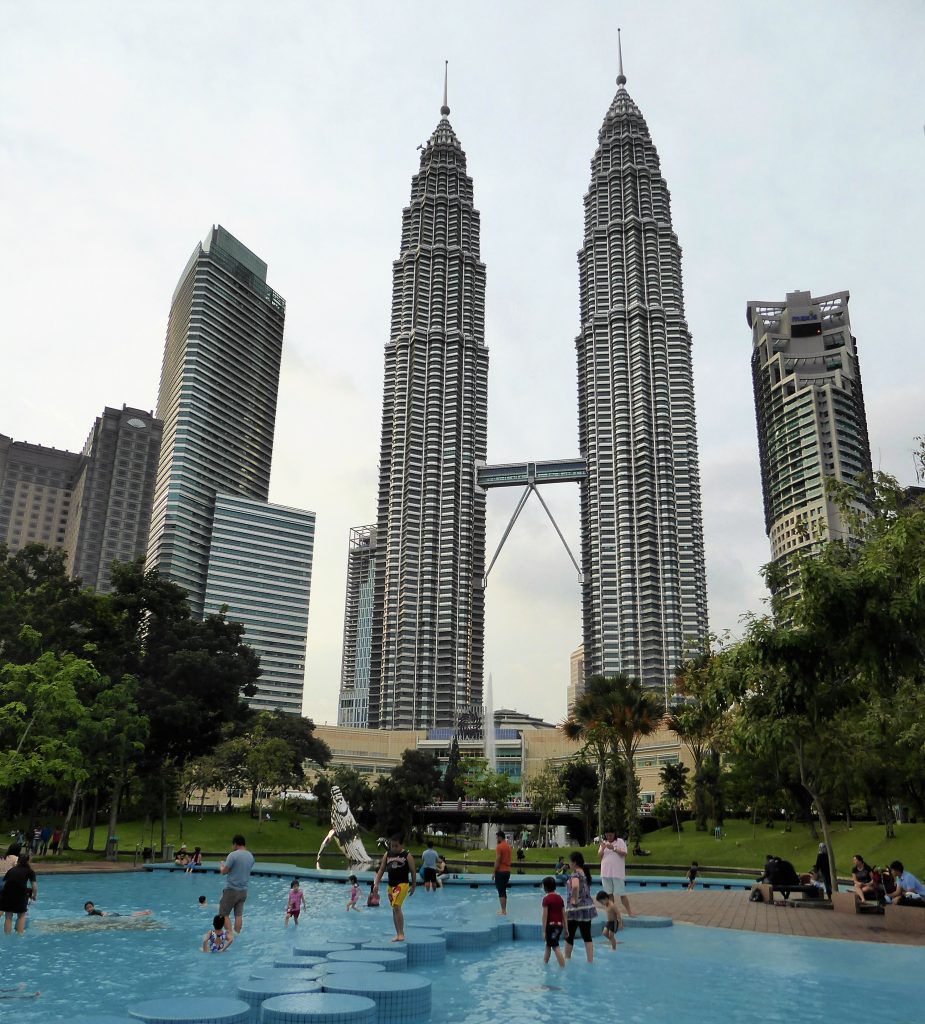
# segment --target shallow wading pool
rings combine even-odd
[[[587,965],[580,942],[567,969],[542,964],[543,945],[535,941],[502,941],[483,948],[462,948],[449,942],[444,959],[414,963],[407,971],[432,982],[430,1013],[412,1019],[444,1024],[495,1024],[499,1021],[579,1022],[600,1016],[616,1021],[662,1024],[725,1018],[739,1022],[813,1022],[832,1019],[843,1024],[917,1024],[925,1017],[920,948],[804,939],[678,925],[666,928],[624,930],[616,953],[601,940],[595,942],[595,963]],[[391,915],[387,906],[346,914],[347,888],[303,879],[307,908],[299,927],[282,928],[289,878],[254,878],[246,908],[244,932],[226,955],[205,955],[198,950],[216,908],[223,880],[216,876],[158,872],[115,876],[44,876],[27,935],[0,937],[0,988],[23,987],[42,994],[31,1000],[0,1001],[0,1019],[33,1024],[125,1013],[142,1001],[174,995],[232,997],[256,973],[292,956],[294,946],[325,942],[373,942],[391,935]],[[492,891],[461,886],[428,895],[421,887],[405,904],[407,928],[477,932],[497,925],[497,901]],[[101,909],[124,912],[150,907],[156,913],[153,922],[104,924],[82,914],[84,900],[93,900]],[[530,887],[513,890],[509,900],[510,921],[532,923],[539,921],[540,892]],[[196,906],[200,893],[209,897],[208,909]],[[744,893],[730,893],[730,899],[746,899]],[[401,974],[385,971],[375,976],[397,977]]]

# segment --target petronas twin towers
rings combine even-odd
[[[444,99],[440,121],[424,147],[402,222],[401,250],[393,268],[391,336],[386,348],[377,523],[359,530],[364,542],[351,547],[339,723],[377,728],[424,728],[454,725],[464,711],[482,703],[485,582],[485,493],[477,476],[487,457],[488,352],[484,338],[485,268],[479,253],[479,215],[473,204],[473,184]],[[626,91],[621,61],[618,90],[602,125],[585,202],[585,239],[579,255],[581,322],[577,340],[580,454],[584,464],[581,494],[583,628],[586,675],[625,671],[665,693],[687,645],[701,643],[706,633],[706,596],[690,336],[684,315],[680,247],[671,225],[669,193],[644,118]]]

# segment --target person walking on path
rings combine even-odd
[[[591,874],[585,864],[583,854],[579,851],[573,851],[570,856],[572,872],[568,882],[567,921],[567,930],[565,956],[567,960],[571,959],[576,932],[580,932],[584,943],[588,962],[593,962],[594,954],[591,930],[591,921],[598,915],[590,892]]]
[[[618,898],[628,915],[635,916],[631,908],[625,889],[627,847],[625,841],[617,836],[614,828],[606,828],[599,846],[599,854],[601,866],[601,885],[606,894],[614,896],[615,905]],[[620,916],[618,910],[618,924]]]
[[[438,854],[433,845],[433,840],[428,840],[426,849],[422,852],[421,859],[423,871],[423,880],[425,891],[429,892],[434,891],[438,888],[437,872]]]
[[[408,850],[403,848],[403,836],[395,835],[389,839],[388,848],[382,859],[374,881],[374,887],[376,892],[383,876],[387,871],[388,883],[388,895],[392,910],[396,936],[392,941],[397,942],[405,941],[402,905],[407,897],[414,894],[416,886],[416,870],[413,857]]]
[[[510,882],[512,858],[512,849],[506,838],[505,832],[499,830],[496,834],[497,841],[496,850],[496,856],[492,878],[495,884],[501,906],[497,916],[506,916],[507,898],[507,891]]]
[[[220,874],[227,876],[226,886],[223,891],[219,906],[219,912],[225,919],[225,929],[230,932],[232,926],[231,921],[232,913],[234,917],[234,932],[239,935],[243,926],[243,909],[248,893],[249,878],[256,859],[246,848],[246,841],[244,835],[238,834],[232,838],[233,850],[219,866]]]
[[[18,857],[17,865],[9,869],[4,876],[4,884],[0,897],[0,909],[5,915],[3,931],[8,935],[12,930],[13,915],[16,915],[16,934],[24,934],[29,903],[37,901],[38,891],[36,876],[30,864],[30,854],[22,851]]]
[[[561,967],[565,967],[565,958],[558,944],[564,929],[565,904],[563,899],[556,891],[557,881],[551,876],[547,876],[543,880],[544,897],[542,901],[542,925],[545,943],[544,964],[548,964],[551,954],[555,955],[557,961]]]

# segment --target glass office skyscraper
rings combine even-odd
[[[202,615],[215,499],[218,492],[264,501],[268,495],[286,302],[266,284],[267,265],[219,225],[212,228],[190,257],[174,293],[168,323],[157,410],[164,425],[146,563],[186,589],[193,614]]]

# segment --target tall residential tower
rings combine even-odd
[[[782,302],[748,302],[746,319],[753,332],[752,366],[766,528],[775,562],[791,563],[796,552],[810,550],[824,540],[850,540],[850,524],[826,490],[827,478],[851,484],[863,476],[871,477],[872,467],[857,351],[848,316],[848,291],[813,298],[808,291],[794,291]],[[854,508],[863,515],[868,508],[859,487]]]
[[[584,244],[579,252],[581,331],[577,339],[580,453],[587,462],[587,477],[581,489],[584,651],[586,676],[626,672],[668,696],[674,671],[690,645],[702,644],[707,630],[706,589],[690,334],[684,312],[680,246],[672,227],[669,192],[645,120],[626,90],[621,57],[617,93],[605,116],[591,164],[591,183],[585,198]]]
[[[212,228],[191,255],[172,297],[156,415],[164,424],[146,563],[186,589],[193,614],[202,616],[215,497],[220,492],[266,502],[268,493],[286,302],[266,284],[267,265],[219,225]]]
[[[422,148],[419,171],[412,179],[411,201],[403,212],[400,254],[393,265],[393,295],[390,339],[386,345],[377,529],[379,552],[376,572],[370,670],[369,725],[374,728],[412,728],[453,725],[459,709],[482,701],[484,614],[485,495],[475,485],[475,464],[486,459],[488,351],[484,343],[485,268],[479,253],[479,215],[473,205],[473,182],[466,172],[466,157],[451,125],[445,96],[439,124]]]

